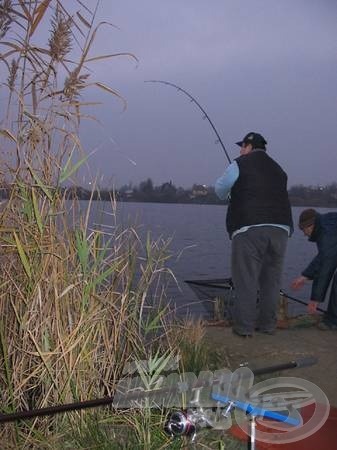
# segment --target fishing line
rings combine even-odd
[[[123,153],[122,150],[119,150],[115,148],[114,151],[119,154],[123,156],[126,160],[132,164],[132,165],[137,166],[137,162],[132,159]],[[121,148],[119,144],[111,137],[108,137],[108,138],[112,144],[113,144],[117,147]]]
[[[177,85],[170,82],[159,80],[147,80],[144,82],[153,83],[159,83],[167,85],[176,88],[179,92],[183,92],[191,101],[191,102],[196,104],[198,108],[202,111],[204,120],[205,119],[207,119],[217,137],[217,139],[216,143],[218,143],[219,142],[224,151],[228,161],[230,165],[231,164],[231,160],[227,151],[223,143],[221,138],[214,125],[209,116],[205,110],[200,104],[192,95],[182,88]]]

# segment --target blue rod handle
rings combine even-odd
[[[296,426],[300,425],[301,421],[299,419],[287,416],[283,414],[254,406],[248,403],[242,402],[223,396],[216,394],[212,394],[212,399],[218,401],[222,403],[227,403],[231,401],[235,402],[235,406],[244,411],[248,414],[251,414],[255,416],[260,416],[268,418],[282,422],[287,423],[291,425]]]

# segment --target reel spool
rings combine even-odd
[[[186,412],[182,411],[176,411],[169,415],[164,428],[165,432],[172,437],[190,436],[194,436],[196,433],[196,424],[194,420],[193,416],[192,416]]]

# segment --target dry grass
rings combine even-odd
[[[0,2],[0,60],[8,71],[7,80],[2,86],[8,93],[8,106],[1,120],[0,139],[2,145],[0,184],[10,185],[10,197],[2,206],[0,217],[0,241],[2,250],[0,272],[0,392],[2,413],[112,395],[126,363],[132,359],[146,359],[156,350],[170,347],[170,332],[165,323],[165,308],[160,307],[164,296],[165,263],[168,256],[167,243],[161,240],[141,242],[134,228],[120,229],[116,223],[115,206],[112,198],[110,211],[111,229],[94,228],[89,221],[91,203],[86,211],[79,212],[79,202],[66,200],[59,187],[66,181],[68,185],[86,159],[78,137],[78,128],[82,115],[82,94],[89,84],[104,90],[118,98],[119,94],[100,82],[90,82],[86,66],[93,59],[108,58],[90,54],[99,25],[94,25],[97,6],[92,11],[81,2],[63,2],[59,0],[27,0],[14,3],[7,0]],[[55,416],[18,424],[9,424],[0,428],[1,448],[57,448],[56,442],[66,428],[71,427],[86,415]],[[43,48],[35,44],[40,27],[47,20],[51,20],[51,31],[47,46]],[[66,11],[70,4],[81,10],[77,15]],[[79,57],[70,56],[74,45],[81,49]]]
[[[145,252],[133,228],[118,232],[108,238],[99,230],[85,230],[80,226],[64,235],[59,233],[60,225],[45,226],[41,236],[35,224],[26,220],[19,229],[17,223],[13,223],[16,240],[10,244],[10,236],[5,246],[7,251],[3,259],[1,278],[2,291],[0,332],[2,395],[3,411],[22,410],[112,395],[126,362],[130,359],[147,359],[153,347],[159,348],[163,343],[163,336],[159,333],[163,325],[159,310],[155,312],[159,328],[151,340],[146,342],[147,333],[151,332],[145,311],[149,306],[150,290],[159,283],[164,271],[165,249],[162,243],[153,242],[146,249],[146,255],[139,262],[139,256]],[[12,426],[7,426],[2,432],[11,434]],[[49,430],[53,419],[49,419],[44,423]],[[141,276],[136,278],[136,266],[142,271]],[[61,228],[64,233],[66,225],[64,221]]]

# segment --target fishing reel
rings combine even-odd
[[[192,437],[192,441],[195,438],[197,430],[197,422],[195,414],[193,411],[175,411],[169,415],[166,421],[164,428],[165,432],[172,437],[181,437],[183,436]]]
[[[206,408],[208,409],[199,408],[177,411],[172,412],[167,418],[164,428],[164,430],[170,437],[190,437],[192,442],[194,442],[197,436],[197,432],[203,428],[216,428],[219,423],[219,418],[226,422],[229,418],[231,412],[234,408],[234,402],[229,402],[225,408]]]

